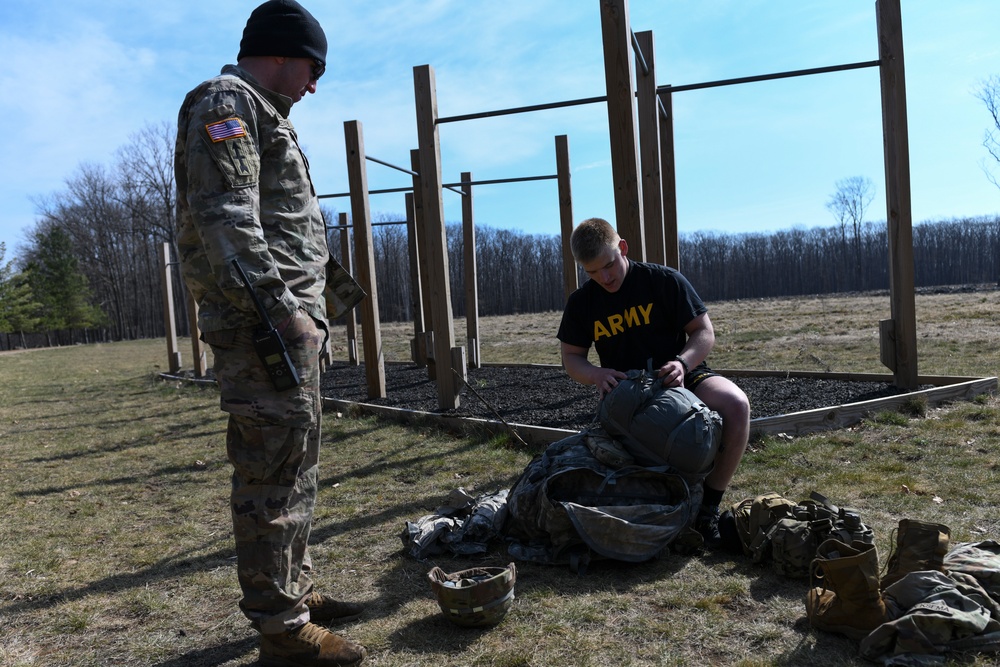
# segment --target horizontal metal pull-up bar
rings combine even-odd
[[[676,92],[770,80],[880,66],[881,61],[875,60],[848,64],[768,74],[677,86],[667,85],[657,87],[657,93]],[[597,103],[608,101],[606,95],[566,101],[534,105],[438,118],[435,123],[439,124],[493,117]],[[661,113],[666,113],[661,104]]]
[[[451,184],[457,186],[468,185],[478,185],[501,184],[510,183],[531,181],[550,180],[557,179],[559,175],[546,175],[542,176],[520,177],[511,178],[483,180]]]
[[[393,164],[379,159],[372,156],[366,155],[366,159],[400,171],[419,178],[419,174],[416,172]],[[463,194],[461,191],[447,185],[441,186],[453,190],[459,194]],[[381,194],[374,191],[370,191],[369,194]],[[412,191],[412,187],[407,189]],[[403,190],[396,190],[397,192]]]
[[[409,169],[407,169],[379,159],[369,155],[366,155],[365,158],[372,161],[408,174],[412,176],[419,177],[418,173]]]
[[[681,85],[677,86],[667,85],[657,87],[657,92],[677,92],[723,86],[770,80],[849,70],[880,66],[881,60],[875,60],[848,64],[799,70],[770,74],[729,79],[702,83]]]
[[[402,220],[400,221],[393,221],[371,222],[372,227],[406,224],[406,220]],[[344,225],[338,224],[334,225],[325,225],[326,230],[350,229],[354,227],[353,223]]]
[[[411,187],[400,187],[402,188],[397,188],[378,190],[371,190],[367,193],[370,195],[395,193],[406,192],[410,192],[414,189]],[[348,193],[326,194],[317,196],[318,199],[334,198],[349,197],[351,193],[347,192]]]
[[[442,117],[435,120],[438,124],[506,115],[542,110],[596,103],[607,101],[607,96],[600,96],[575,100],[499,110],[446,117]]]
[[[465,185],[482,185],[499,184],[557,179],[559,175],[543,175],[539,176],[521,177],[485,180],[447,184],[442,186],[464,196],[464,192],[455,188]],[[373,190],[369,191],[369,195],[385,194],[405,192],[413,192],[413,187],[406,187],[377,190]],[[317,195],[318,199],[349,197],[351,192],[345,193]],[[377,162],[384,163],[374,158],[370,158]]]

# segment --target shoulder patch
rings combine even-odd
[[[246,136],[246,131],[241,121],[237,118],[230,118],[207,124],[205,127],[211,140],[215,143],[229,139],[244,137]]]

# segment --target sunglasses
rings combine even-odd
[[[325,64],[318,60],[314,59],[311,71],[312,80],[318,81],[325,72]]]

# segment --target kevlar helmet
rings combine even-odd
[[[514,598],[514,589],[516,578],[516,569],[514,563],[510,563],[505,568],[495,567],[474,568],[448,574],[436,566],[428,574],[431,586],[443,614],[455,624],[467,627],[490,627],[500,622],[506,614]]]

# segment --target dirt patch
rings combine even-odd
[[[576,384],[561,368],[489,366],[468,371],[468,385],[461,389],[459,408],[442,414],[492,419],[500,417],[507,422],[576,430],[586,427],[594,419],[598,401],[595,387]],[[752,418],[767,417],[908,393],[887,382],[863,382],[807,378],[757,378],[736,377],[731,378],[750,398]],[[321,384],[323,397],[415,410],[439,413],[436,384],[428,379],[427,369],[405,364],[389,364],[385,367],[387,398],[368,398],[363,365],[335,364],[323,374]]]

